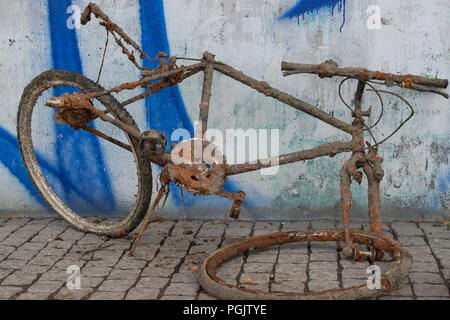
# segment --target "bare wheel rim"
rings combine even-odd
[[[68,206],[64,202],[54,191],[45,177],[38,162],[33,144],[31,124],[32,119],[32,115],[39,97],[43,92],[48,90],[52,87],[64,85],[86,90],[101,89],[101,87],[82,75],[69,71],[56,70],[46,72],[35,78],[25,90],[19,106],[18,119],[18,134],[20,150],[26,167],[33,181],[41,195],[52,208],[78,229],[103,235],[124,235],[136,227],[142,219],[146,212],[150,201],[151,191],[151,171],[150,164],[144,162],[144,158],[138,148],[138,142],[134,139],[124,132],[133,152],[133,156],[136,163],[137,173],[138,187],[136,199],[130,212],[121,220],[113,224],[103,224],[91,222],[79,215]],[[106,100],[110,104],[119,103],[111,96],[105,96],[97,98],[104,106]],[[116,111],[112,110],[113,117],[120,118]],[[131,117],[124,111],[131,119],[130,125],[137,127]]]
[[[394,266],[381,275],[381,289],[369,289],[365,282],[360,285],[341,289],[332,289],[312,293],[282,292],[267,292],[234,286],[226,283],[216,275],[217,268],[225,262],[251,249],[260,249],[287,243],[314,241],[320,242],[344,240],[344,232],[340,230],[297,230],[299,231],[280,232],[259,236],[233,243],[215,251],[208,256],[201,266],[199,277],[200,284],[209,293],[221,299],[234,300],[290,300],[341,299],[359,299],[377,296],[384,292],[394,290],[407,275],[412,265],[412,258],[409,252],[397,242],[386,236],[361,231],[351,230],[350,233],[354,243],[372,245],[376,248],[382,250],[391,255],[394,261]]]

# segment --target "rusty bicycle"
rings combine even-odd
[[[216,59],[213,54],[206,51],[200,59],[171,56],[161,52],[154,58],[149,57],[136,43],[95,4],[90,3],[82,13],[81,22],[84,26],[94,15],[135,67],[141,71],[141,78],[106,89],[97,84],[104,64],[102,59],[97,83],[76,72],[65,70],[50,70],[38,75],[24,90],[18,109],[18,140],[25,165],[34,183],[42,196],[51,207],[74,226],[82,231],[117,237],[125,236],[135,229],[144,218],[143,224],[133,244],[131,253],[144,232],[157,205],[169,193],[171,182],[196,195],[215,195],[233,200],[230,212],[231,218],[238,218],[246,195],[244,191],[232,192],[222,189],[228,177],[273,166],[271,159],[262,159],[252,162],[229,164],[214,144],[206,140],[213,74],[218,72],[240,83],[324,122],[350,135],[349,141],[328,143],[311,149],[280,155],[275,164],[282,165],[327,156],[332,157],[340,153],[351,153],[350,158],[344,163],[340,172],[341,209],[344,229],[289,232],[256,237],[222,248],[206,259],[200,271],[200,283],[209,291],[222,298],[257,299],[294,299],[358,297],[372,295],[364,286],[312,294],[263,293],[228,285],[218,278],[215,271],[220,264],[247,250],[296,241],[339,241],[344,243],[343,255],[354,260],[365,259],[375,261],[387,253],[397,262],[393,269],[383,275],[383,290],[392,290],[408,272],[411,265],[411,257],[402,246],[384,235],[380,215],[380,183],[385,175],[382,166],[383,158],[378,155],[379,146],[395,133],[413,116],[414,110],[410,103],[396,93],[377,89],[376,84],[438,94],[448,98],[448,94],[441,90],[447,87],[449,80],[410,75],[401,75],[358,68],[340,68],[336,62],[328,60],[318,65],[282,62],[281,67],[284,77],[302,73],[316,74],[321,78],[344,77],[339,86],[339,96],[351,113],[354,121],[347,123],[310,104],[251,77]],[[33,112],[42,108],[52,110],[51,117],[62,126],[69,126],[76,131],[80,129],[111,143],[132,155],[137,171],[137,190],[133,207],[122,219],[92,221],[79,214],[59,197],[40,165],[33,142],[32,127]],[[195,129],[194,138],[167,146],[167,137],[158,130],[141,131],[125,107],[133,103],[179,83],[203,71],[203,84],[199,109],[198,125]],[[411,110],[409,117],[400,124],[397,129],[379,142],[371,131],[380,121],[383,114],[382,94],[390,94],[404,102]],[[368,209],[371,232],[349,230],[349,215],[352,199],[350,187],[353,180],[360,184],[365,174],[368,182]],[[366,89],[377,94],[381,104],[381,112],[371,126],[365,119],[373,116],[371,108],[363,109],[362,98]],[[341,97],[341,84],[350,79],[358,81],[352,106]],[[89,125],[96,119],[113,126],[115,131],[120,130],[126,140],[115,137]],[[151,163],[161,167],[158,192],[149,212],[153,183]],[[141,88],[143,92],[120,102],[111,94]],[[143,59],[158,60],[158,68],[150,69],[142,66],[138,61]],[[64,86],[59,95],[53,96],[51,89]],[[187,66],[177,66],[181,60],[194,62]],[[369,134],[373,142],[365,142],[364,134]],[[46,97],[44,101],[39,100],[42,95]],[[210,157],[203,156],[208,150]]]

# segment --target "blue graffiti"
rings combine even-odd
[[[91,210],[95,208],[96,212],[104,213],[114,211],[115,207],[115,201],[109,177],[97,137],[83,131],[74,131],[69,126],[61,125],[55,125],[56,143],[56,152],[59,168],[58,178],[64,186],[71,184],[75,184],[81,187],[81,194],[76,194],[63,187],[61,198],[72,208],[79,211]],[[72,70],[82,74],[82,64],[77,41],[76,30],[67,28],[66,23],[67,16],[66,11],[72,0],[48,0],[48,7],[49,13],[48,17],[51,43],[51,56],[54,69]],[[55,95],[64,94],[64,89],[56,88]],[[95,200],[87,204],[79,199],[89,199]]]
[[[97,137],[83,131],[74,131],[69,126],[55,125],[54,129],[56,141],[54,150],[57,157],[57,166],[50,165],[45,156],[36,151],[37,159],[46,178],[64,202],[76,211],[95,210],[96,213],[105,213],[115,211],[116,205],[111,184],[99,142]],[[66,23],[67,16],[66,11],[67,7],[71,5],[71,0],[48,0],[47,4],[49,13],[48,17],[51,45],[51,54],[53,69],[71,70],[82,74],[82,64],[75,30],[67,28]],[[193,135],[193,125],[188,115],[178,86],[173,86],[145,99],[147,127],[162,130],[170,140],[171,133],[178,128],[185,128]],[[169,46],[165,23],[163,0],[140,0],[140,19],[142,30],[142,48],[151,56],[155,56],[160,51],[170,54]],[[38,202],[50,210],[33,184],[23,163],[19,150],[17,138],[12,135],[0,126],[0,139],[3,151],[0,160],[3,164],[20,182]],[[238,189],[228,180],[224,189],[231,191]],[[144,65],[151,68],[156,67],[156,62],[145,60]],[[59,95],[71,89],[56,88],[54,94]],[[172,192],[173,197],[180,203],[180,193]],[[193,201],[194,196],[188,195],[185,199],[187,204]],[[224,203],[228,204],[229,200],[223,199]],[[220,205],[222,201],[218,201],[215,205]],[[245,205],[250,205],[248,200]]]
[[[345,23],[345,16],[346,0],[299,0],[296,5],[284,13],[279,19],[288,19],[296,17],[299,18],[301,15],[303,19],[305,14],[313,14],[317,12],[323,8],[329,8],[331,11],[331,15],[334,15],[334,11],[336,7],[339,13],[343,12],[343,21],[340,27],[340,32],[342,32],[342,29]]]
[[[0,127],[0,140],[2,151],[1,155],[0,160],[10,173],[16,177],[20,182],[28,191],[33,198],[37,200],[40,204],[45,206],[45,203],[32,182],[23,162],[19,149],[17,138],[4,129]]]
[[[169,147],[171,143],[170,137],[173,131],[178,128],[184,128],[188,130],[192,136],[194,131],[192,123],[187,112],[180,92],[178,86],[173,86],[163,90],[146,98],[145,102],[147,127],[159,130],[167,136]],[[163,0],[140,0],[140,19],[142,39],[142,49],[151,57],[155,57],[160,50],[170,55],[170,49],[166,29]],[[190,205],[194,202],[194,196],[185,193],[184,198],[186,206]],[[181,197],[178,188],[171,193],[175,200],[175,203],[180,203]],[[155,68],[158,62],[144,59],[144,66],[151,68]],[[223,188],[230,191],[237,190],[229,179]]]

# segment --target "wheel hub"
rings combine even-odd
[[[223,186],[227,180],[226,173],[226,159],[216,146],[208,141],[195,138],[183,141],[175,145],[171,153],[171,162],[165,166],[165,171],[169,179],[182,188],[197,195],[208,195],[217,193]]]

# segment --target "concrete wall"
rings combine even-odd
[[[338,79],[323,79],[310,75],[299,75],[283,78],[280,69],[280,61],[319,63],[331,58],[343,66],[358,66],[402,74],[411,73],[432,77],[449,78],[450,4],[447,0],[420,1],[378,0],[368,1],[346,0],[234,0],[220,1],[198,0],[98,0],[100,7],[152,56],[161,50],[177,56],[198,57],[206,50],[215,54],[216,58],[321,108],[346,121],[352,121],[349,112],[337,97]],[[74,11],[66,9],[71,5],[79,6],[82,10],[88,1],[76,0],[0,1],[0,44],[0,94],[2,105],[0,112],[0,211],[40,212],[48,210],[30,180],[22,162],[16,139],[16,113],[22,90],[39,73],[52,68],[68,69],[81,72],[91,79],[96,78],[104,45],[105,31],[95,23],[73,29],[68,29]],[[436,95],[403,90],[402,95],[416,107],[416,115],[381,148],[386,174],[382,184],[382,205],[384,215],[404,218],[437,215],[442,217],[449,214],[450,198],[449,184],[450,116],[448,100]],[[36,146],[45,171],[60,195],[75,207],[99,214],[112,215],[130,207],[137,177],[130,156],[95,138],[53,123],[49,110],[35,116]],[[248,194],[242,218],[291,218],[339,216],[339,190],[338,171],[346,158],[346,154],[280,167],[276,175],[265,175],[255,172],[229,178],[228,190],[244,190]],[[229,128],[280,129],[281,154],[346,138],[346,134],[215,73],[209,126],[222,130]],[[159,129],[169,135],[175,128],[182,127],[192,131],[193,120],[197,119],[202,77],[198,76],[127,108],[142,129]],[[111,40],[101,83],[105,87],[136,79],[139,75]],[[223,216],[231,206],[231,202],[217,197],[193,197],[184,193],[185,208],[189,216]],[[379,139],[393,130],[408,114],[407,106],[387,96],[383,121],[374,132]],[[174,187],[162,214],[182,217],[183,213],[179,188]],[[366,211],[366,182],[361,187],[353,185],[355,215],[363,216]],[[366,11],[371,4],[380,7],[381,23],[379,30],[369,28],[367,22],[372,14]],[[379,109],[375,95],[368,93],[364,103],[378,113]],[[343,94],[350,100],[356,83],[344,84]],[[114,130],[96,122],[96,127],[117,134]]]

